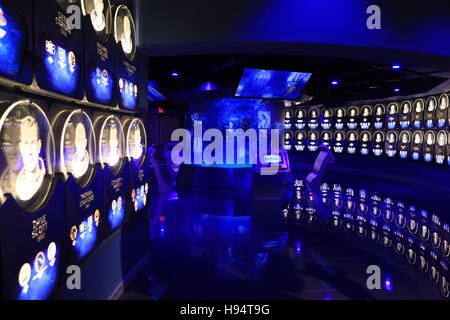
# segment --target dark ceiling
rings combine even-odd
[[[186,105],[196,99],[201,99],[207,97],[233,97],[244,68],[248,68],[308,72],[314,74],[304,91],[302,99],[312,99],[309,103],[321,103],[334,105],[348,101],[379,99],[395,96],[394,88],[401,88],[400,95],[411,95],[428,91],[449,79],[446,70],[415,68],[411,66],[404,66],[399,70],[393,70],[392,66],[374,62],[340,58],[280,55],[182,55],[166,57],[149,57],[149,79],[172,103],[179,105]],[[216,90],[205,92],[200,89],[207,82],[211,82]],[[339,80],[339,86],[335,87],[331,86],[331,80]],[[178,77],[171,76],[174,72],[179,73]]]

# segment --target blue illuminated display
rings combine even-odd
[[[16,76],[20,71],[24,60],[26,47],[25,27],[21,24],[19,19],[5,11],[4,7],[0,4],[0,72],[1,72],[10,76]]]
[[[114,92],[113,93],[114,87],[114,76],[108,70],[97,67],[91,71],[90,76],[90,84],[94,99],[101,103],[106,104],[110,104],[113,98]]]
[[[51,243],[47,249],[37,253],[33,260],[28,263],[25,263],[18,272],[18,290],[19,290],[17,298],[19,300],[44,300],[48,298],[52,292],[57,282],[59,266],[59,249],[55,243]]]
[[[138,93],[138,86],[130,81],[129,81],[122,78],[120,79],[119,80],[119,85],[120,93],[122,104],[125,108],[130,109],[135,109]]]
[[[95,214],[82,221],[79,227],[72,227],[71,235],[72,244],[76,252],[79,259],[83,258],[93,250],[97,240],[98,231],[99,223],[99,218],[100,214],[98,209]]]
[[[118,228],[122,224],[124,220],[125,214],[126,201],[121,198],[123,197],[119,197],[117,200],[113,200],[110,208],[108,214],[108,221],[112,230],[114,230]]]
[[[245,69],[236,93],[236,97],[261,98],[288,99],[295,99],[299,98],[300,94],[312,75],[311,73],[292,72],[267,70]]]
[[[79,82],[80,74],[77,56],[73,51],[69,51],[50,40],[46,40],[43,46],[43,52],[46,84],[50,87],[47,89],[60,93],[68,95],[72,95],[76,92]]]

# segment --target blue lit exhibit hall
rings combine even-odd
[[[340,301],[401,302],[398,311],[425,309],[432,306],[402,305],[406,301],[419,303],[450,300],[450,1],[314,0],[0,0],[0,301],[9,304],[18,301],[84,302],[110,300],[104,310],[145,308],[141,315],[163,319],[289,319],[303,316],[309,304],[317,317],[325,309],[339,314]],[[321,308],[331,299],[335,308]],[[375,309],[388,314],[387,308],[370,305]],[[343,306],[344,317],[354,306]]]

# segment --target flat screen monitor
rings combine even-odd
[[[242,76],[240,83],[236,92],[236,97],[253,98],[280,99],[298,99],[304,88],[313,74],[309,73],[294,72],[282,71],[267,70],[253,69],[245,69]]]

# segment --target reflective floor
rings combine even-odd
[[[443,299],[439,285],[430,280],[429,273],[420,272],[419,268],[384,244],[382,230],[378,243],[371,242],[368,231],[367,237],[358,236],[358,224],[353,225],[352,233],[346,232],[344,219],[337,230],[333,227],[335,207],[320,216],[324,207],[312,205],[313,201],[301,182],[286,199],[275,201],[256,201],[251,199],[225,200],[219,198],[171,194],[152,203],[152,219],[150,234],[153,243],[149,261],[127,286],[121,299],[189,299],[202,300],[225,299],[310,299],[314,300],[355,299]],[[380,267],[380,289],[369,290],[367,286],[367,268],[374,265]],[[393,232],[391,246],[396,245]],[[299,199],[297,189],[303,193]],[[428,261],[428,267],[432,267],[432,261]],[[324,217],[328,217],[330,221],[324,221]],[[342,214],[346,211],[342,206]]]

